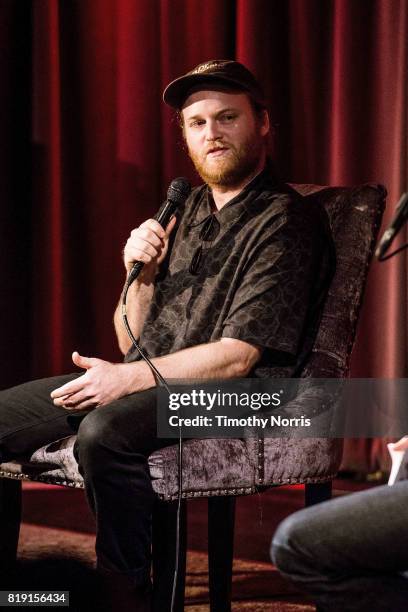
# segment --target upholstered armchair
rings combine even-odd
[[[183,445],[183,498],[207,497],[209,506],[209,567],[211,612],[229,612],[233,549],[234,503],[236,496],[251,494],[271,486],[304,483],[307,506],[331,497],[331,483],[339,467],[342,454],[342,440],[326,438],[285,439],[250,437],[246,439],[205,439],[185,441]],[[327,211],[336,249],[337,269],[331,284],[313,350],[301,376],[305,378],[346,378],[368,270],[381,220],[386,192],[381,185],[365,185],[354,188],[325,188],[312,185],[292,185],[305,197],[304,206],[308,205],[308,197],[317,198]],[[0,517],[2,560],[12,560],[16,555],[20,516],[21,481],[32,480],[78,488],[84,487],[72,453],[74,440],[74,435],[39,449],[30,457],[0,465]],[[149,459],[152,482],[159,499],[153,521],[153,561],[155,610],[169,609],[170,596],[175,552],[175,520],[178,492],[178,447],[173,445],[154,452]],[[176,611],[183,610],[185,563],[185,505],[183,501],[181,516],[180,572],[177,588]],[[266,534],[266,548],[272,534]]]

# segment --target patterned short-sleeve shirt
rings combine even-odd
[[[333,269],[332,247],[324,211],[312,200],[303,198],[288,186],[277,182],[268,170],[264,170],[237,196],[215,213],[210,189],[205,185],[193,190],[180,213],[177,227],[173,232],[168,254],[156,279],[153,297],[140,338],[140,345],[150,357],[172,353],[184,348],[219,340],[223,337],[240,339],[264,349],[260,360],[250,375],[265,377],[296,375],[312,347],[324,298]],[[138,353],[130,349],[125,361],[138,360]]]

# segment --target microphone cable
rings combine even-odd
[[[143,262],[136,262],[133,266],[126,280],[122,295],[122,321],[133,346],[138,352],[140,356],[148,365],[160,383],[166,390],[170,396],[171,392],[169,386],[164,378],[156,367],[145,353],[138,343],[130,327],[127,316],[127,297],[130,286],[143,268]],[[191,187],[188,181],[184,178],[177,178],[172,181],[167,192],[167,199],[157,216],[157,221],[164,227],[166,227],[175,209],[185,201],[191,191]],[[183,480],[182,465],[183,453],[183,449],[181,433],[181,426],[179,427],[178,450],[178,477],[179,485],[177,502],[176,525],[176,549],[175,566],[173,578],[170,612],[174,611],[177,581],[179,568],[180,542],[180,524]]]
[[[170,612],[173,612],[175,603],[176,590],[179,567],[180,543],[180,529],[181,507],[182,498],[183,476],[182,468],[183,450],[181,431],[181,426],[179,427],[178,450],[178,481],[179,485],[177,502],[176,525],[176,539],[175,566],[173,578],[172,593],[171,599]],[[124,325],[132,344],[142,358],[149,366],[157,378],[170,396],[171,392],[167,382],[153,363],[140,346],[135,338],[128,322],[126,309],[127,297],[128,291],[131,283],[127,279],[124,289],[122,299],[122,318]]]

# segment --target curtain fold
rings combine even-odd
[[[296,182],[348,185],[371,181],[384,183],[390,192],[383,227],[389,222],[401,192],[408,189],[407,119],[408,107],[408,3],[404,0],[273,0],[205,0],[205,10],[200,0],[70,0],[38,0],[22,3],[5,0],[0,7],[0,35],[5,52],[0,61],[2,88],[0,127],[3,145],[1,154],[1,234],[3,253],[0,315],[5,327],[2,346],[2,387],[28,378],[70,371],[72,350],[113,359],[120,359],[111,323],[112,313],[125,275],[120,254],[130,230],[156,211],[171,179],[182,174],[199,183],[185,154],[182,136],[173,112],[161,103],[161,92],[167,83],[200,62],[216,58],[236,58],[252,68],[264,84],[275,129],[274,149],[277,167],[284,179]],[[352,364],[353,376],[407,376],[407,266],[405,253],[383,264],[372,264]],[[396,244],[408,237],[403,231]]]
[[[31,35],[32,31],[31,12],[20,3],[16,4],[10,0],[0,5],[0,40],[3,44],[0,56],[0,81],[2,85],[0,99],[0,240],[2,252],[0,260],[0,320],[2,324],[0,345],[1,385],[10,385],[29,376],[32,352],[30,339],[31,331],[30,321],[31,293],[29,289],[30,277],[29,263],[32,250],[31,223],[31,158],[30,153],[31,131],[31,105],[27,103],[31,96]]]
[[[33,260],[31,282],[33,313],[33,344],[42,348],[41,359],[46,367],[61,368],[63,364],[63,328],[65,316],[64,276],[63,263],[64,213],[62,199],[62,177],[63,155],[61,137],[61,75],[60,52],[60,16],[58,3],[43,3],[37,5],[33,15],[33,29],[37,34],[33,39],[33,98],[37,103],[32,105],[33,123],[33,145],[38,148],[38,154],[34,152],[33,198],[37,189],[36,207],[33,211]],[[37,300],[44,298],[47,302],[38,305]],[[38,351],[34,350],[33,359],[37,359]],[[48,337],[46,342],[42,342],[45,332]]]

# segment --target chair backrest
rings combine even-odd
[[[301,374],[305,378],[342,378],[347,376],[352,348],[354,343],[358,318],[369,268],[385,205],[386,189],[380,185],[364,185],[353,188],[319,187],[315,185],[291,185],[294,189],[306,197],[305,206],[309,195],[319,201],[324,207],[328,215],[336,251],[336,268],[323,309],[322,317],[312,351]],[[340,466],[342,455],[342,440],[337,437],[318,438],[253,438],[247,440],[248,454],[253,457],[257,484],[262,485],[321,482],[333,479]],[[312,384],[310,388],[306,385],[303,391],[284,407],[289,415],[313,414],[317,405],[332,405],[333,397],[321,398],[318,384],[315,389]]]
[[[355,338],[359,312],[361,307],[369,266],[371,261],[385,205],[386,189],[381,185],[367,184],[352,188],[342,187],[321,187],[314,185],[291,185],[294,189],[304,196],[310,196],[319,201],[324,207],[328,215],[336,251],[336,269],[324,307],[321,321],[312,352],[302,373],[302,377],[331,378],[340,378],[348,375],[350,358]]]

